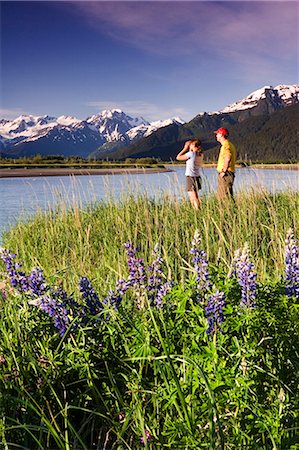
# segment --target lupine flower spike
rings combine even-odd
[[[200,248],[201,240],[198,230],[196,230],[192,242],[192,247],[189,254],[193,255],[192,262],[194,263],[194,267],[196,272],[196,276],[197,288],[199,292],[199,301],[203,301],[202,300],[206,292],[210,289],[212,285],[210,281],[210,276],[208,266],[208,262],[206,253]]]
[[[144,299],[144,295],[142,292],[146,287],[147,275],[146,277],[144,262],[142,258],[137,258],[136,253],[138,252],[138,248],[133,246],[129,241],[124,246],[126,249],[128,257],[129,276],[127,282],[129,287],[133,287],[135,291],[137,298],[137,305],[139,309],[144,308],[145,303]]]
[[[121,280],[117,280],[116,287],[115,291],[111,290],[108,291],[108,295],[106,299],[102,303],[107,303],[112,306],[117,310],[119,307],[124,295],[129,288],[129,284],[126,280],[122,279]]]
[[[221,329],[221,325],[225,319],[223,311],[226,305],[225,296],[223,292],[216,291],[215,293],[209,296],[207,305],[205,308],[205,314],[208,321],[208,325],[207,334],[214,335],[217,331]]]
[[[55,299],[45,295],[45,296],[40,297],[40,309],[46,313],[51,317],[52,317],[54,321],[54,325],[58,330],[61,337],[64,335],[70,323],[69,316],[69,311],[64,303],[61,303],[56,300]]]
[[[87,277],[81,277],[79,282],[80,290],[82,297],[86,304],[86,309],[88,314],[94,316],[101,312],[103,308],[103,306],[100,301],[98,296],[95,291],[91,283],[88,279]]]
[[[239,284],[241,288],[241,297],[242,295],[240,306],[245,306],[249,308],[253,308],[257,306],[255,302],[257,295],[257,285],[256,281],[257,275],[254,269],[254,264],[250,260],[249,248],[246,242],[242,251],[238,250],[235,254],[234,263],[234,273],[236,276]]]
[[[28,303],[32,305],[37,306],[54,320],[54,326],[58,329],[60,336],[63,336],[69,326],[71,310],[67,305],[72,299],[68,297],[64,291],[58,289],[56,290],[47,285],[44,278],[43,271],[34,267],[28,276],[21,270],[22,264],[15,261],[16,255],[11,253],[6,249],[0,249],[0,255],[5,265],[7,273],[12,287],[21,293],[26,293],[29,297]]]
[[[16,255],[11,253],[6,249],[1,249],[1,258],[5,265],[6,269],[10,282],[11,286],[21,293],[23,292],[38,296],[42,295],[48,290],[48,286],[45,284],[45,280],[43,275],[43,271],[36,268],[32,269],[31,273],[27,276],[22,270],[18,270],[22,267],[22,263],[15,261]]]
[[[152,254],[156,257],[151,266],[148,267],[149,276],[147,285],[148,293],[148,298],[152,304],[158,307],[163,307],[163,300],[169,292],[173,286],[173,281],[167,281],[163,284],[163,275],[162,266],[163,260],[159,253],[159,248],[157,243]]]
[[[285,275],[284,279],[286,283],[285,287],[286,291],[288,297],[294,297],[299,300],[299,247],[297,241],[294,237],[294,234],[292,228],[290,228],[287,233],[285,251]]]
[[[146,279],[145,269],[143,259],[135,257],[138,251],[138,247],[133,247],[133,245],[129,242],[123,245],[126,249],[128,257],[128,263],[129,271],[128,284],[132,287],[139,287],[144,286]]]

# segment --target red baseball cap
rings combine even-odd
[[[224,136],[229,135],[229,133],[227,129],[225,128],[220,128],[215,131],[213,132],[216,134],[218,133],[224,135]]]

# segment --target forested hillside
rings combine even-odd
[[[282,110],[277,111],[269,116],[264,116],[254,117],[242,124],[235,125],[232,130],[232,135],[238,148],[238,155],[239,159],[266,160],[268,161],[275,160],[298,161],[299,157],[299,103],[288,107]]]
[[[173,125],[159,130],[150,136],[113,154],[113,158],[125,158],[129,156],[139,157],[144,156],[158,157],[164,160],[174,159],[184,142],[192,137],[200,138],[206,151],[206,159],[212,160],[217,157],[219,146],[215,139],[213,131],[220,126],[229,127],[231,140],[237,145],[238,160],[283,161],[299,161],[299,103],[278,110],[271,114],[259,115],[254,115],[239,122],[240,116],[229,114],[198,116],[188,123],[182,126]]]

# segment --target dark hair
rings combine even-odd
[[[201,141],[198,139],[193,139],[192,138],[191,143],[196,143],[194,144],[198,147],[201,147]]]
[[[203,150],[201,146],[201,141],[198,139],[193,139],[189,142],[192,143],[194,143],[197,148],[196,153],[197,155],[201,155],[203,152]]]

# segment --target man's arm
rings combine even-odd
[[[223,175],[224,177],[225,172],[227,172],[230,164],[231,158],[230,156],[225,156],[224,159],[224,163],[223,168],[221,173],[223,173],[222,177]]]
[[[223,161],[223,166],[222,170],[220,174],[221,177],[224,177],[226,172],[227,172],[230,164],[231,158],[231,151],[228,145],[226,144],[224,160]]]

